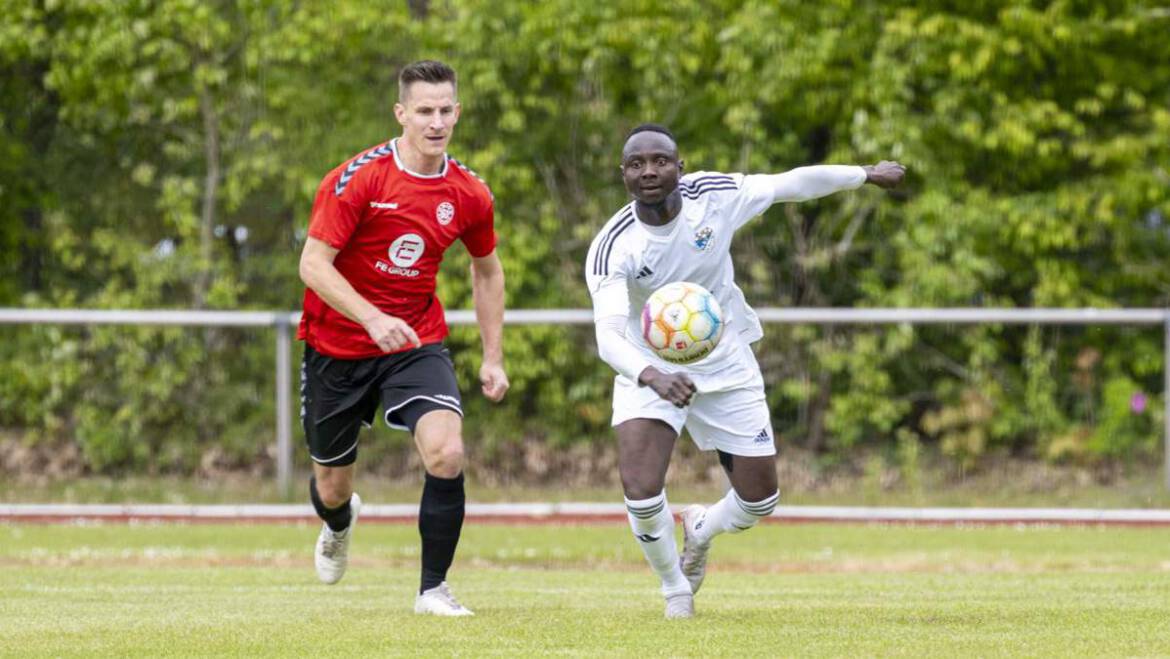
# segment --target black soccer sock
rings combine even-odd
[[[420,593],[435,587],[445,580],[447,572],[453,560],[459,538],[464,517],[465,504],[464,478],[462,473],[451,479],[438,478],[427,472],[419,512],[419,530],[422,542],[421,560],[422,564]]]
[[[317,514],[329,527],[335,533],[345,530],[351,524],[351,508],[349,500],[337,508],[327,508],[318,493],[315,476],[310,478],[310,499]]]

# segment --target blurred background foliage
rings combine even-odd
[[[0,0],[0,306],[37,307],[297,310],[303,290],[295,270],[313,194],[321,177],[337,163],[398,133],[391,113],[398,67],[417,58],[440,58],[457,67],[464,113],[450,151],[492,184],[511,308],[586,307],[582,260],[594,232],[626,199],[616,168],[624,132],[642,121],[663,121],[675,130],[689,170],[776,172],[807,164],[901,160],[911,172],[904,188],[888,194],[872,189],[772,209],[737,238],[738,278],[756,306],[1167,307],[1170,297],[1170,9],[1145,2],[805,2],[708,0],[505,3],[477,0],[385,2]],[[919,444],[932,446],[967,469],[993,450],[1055,461],[1136,460],[1158,454],[1162,334],[1154,329],[988,327],[770,327],[758,348],[782,440],[834,462],[858,446],[917,456]],[[0,347],[0,429],[23,442],[73,445],[93,472],[185,473],[213,453],[229,466],[272,457],[272,338],[270,330],[6,327]],[[475,385],[479,354],[475,328],[456,328],[451,340],[466,395],[468,437],[490,451],[533,439],[557,446],[608,441],[610,370],[596,358],[590,327],[514,327],[505,338],[512,392],[503,407],[485,404]],[[467,255],[449,253],[439,292],[450,309],[470,307]]]

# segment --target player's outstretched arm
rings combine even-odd
[[[501,400],[510,386],[503,365],[502,331],[505,306],[505,278],[503,268],[495,250],[484,257],[472,257],[472,290],[477,321],[480,331],[483,350],[483,361],[479,373],[483,395],[496,402]]]
[[[773,186],[773,202],[797,202],[820,198],[839,191],[856,189],[869,182],[884,188],[895,187],[902,179],[905,170],[900,164],[890,161],[881,161],[877,165],[867,166],[823,165],[801,167],[779,174],[766,177]]]
[[[419,340],[413,329],[402,319],[384,313],[359,294],[336,268],[333,263],[339,250],[323,241],[308,237],[299,264],[299,273],[304,283],[334,309],[351,320],[363,326],[373,341],[385,352],[393,352],[410,345],[419,346]]]

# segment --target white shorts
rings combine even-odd
[[[734,388],[696,393],[688,407],[680,408],[661,398],[651,387],[637,385],[621,374],[615,378],[612,426],[616,426],[625,421],[640,418],[656,419],[667,423],[679,434],[685,426],[699,450],[717,450],[734,455],[753,457],[776,455],[774,437],[762,379],[757,367],[757,376],[750,381]]]

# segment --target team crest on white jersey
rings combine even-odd
[[[693,246],[700,251],[705,251],[710,248],[712,243],[713,231],[712,227],[703,227],[696,231],[694,235]]]
[[[439,204],[436,209],[436,218],[440,225],[446,226],[454,219],[455,213],[455,207],[451,202],[445,201]]]

